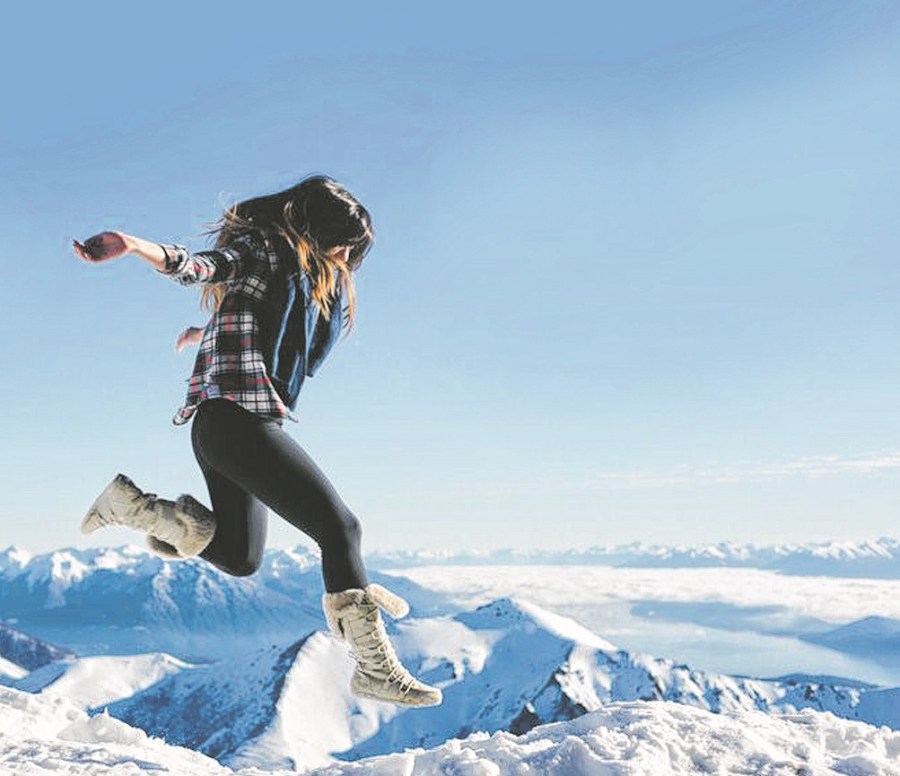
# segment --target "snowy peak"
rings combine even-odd
[[[584,550],[527,550],[461,551],[455,552],[411,551],[383,552],[368,556],[369,562],[383,569],[425,565],[516,565],[529,564],[680,568],[707,567],[739,567],[764,569],[799,575],[820,575],[900,579],[900,540],[886,537],[856,541],[833,541],[803,544],[783,544],[763,546],[729,543],[660,545],[637,543],[594,547]]]
[[[477,630],[487,630],[502,629],[507,632],[523,631],[530,634],[539,629],[564,640],[585,644],[601,650],[616,651],[616,647],[571,619],[557,614],[523,599],[505,597],[484,605],[471,612],[460,613],[453,618],[470,629]]]
[[[414,673],[442,688],[445,700],[441,706],[398,715],[386,723],[376,734],[353,749],[353,756],[383,755],[400,747],[435,746],[448,739],[463,737],[474,731],[523,733],[539,725],[574,718],[618,701],[671,701],[716,712],[732,713],[752,709],[791,711],[802,708],[824,709],[849,718],[857,718],[866,687],[798,681],[787,683],[747,679],[704,673],[668,660],[618,650],[570,619],[549,612],[526,601],[504,598],[455,616],[397,624],[399,650]]]
[[[279,551],[270,551],[266,553],[260,571],[264,576],[274,578],[291,578],[299,574],[304,574],[317,568],[321,562],[318,555],[302,545]]]
[[[167,741],[205,752],[215,757],[231,754],[245,741],[258,735],[273,716],[280,687],[288,670],[305,639],[285,648],[273,646],[239,659],[197,667],[190,671],[173,674],[143,691],[109,706],[110,714],[144,729],[152,735],[165,735]]]
[[[89,569],[87,565],[69,551],[58,551],[50,554],[33,558],[27,565],[28,582],[33,586],[42,583],[46,583],[47,597],[46,606],[51,608],[65,605],[65,593],[72,584],[82,579]]]
[[[151,653],[134,656],[107,656],[79,658],[49,664],[29,674],[12,686],[22,690],[62,696],[84,709],[101,708],[109,704],[131,696],[155,684],[167,676],[192,668],[192,666],[164,653]]]
[[[843,561],[870,558],[890,559],[896,557],[900,545],[900,541],[884,537],[874,540],[864,540],[859,542],[843,541],[835,541],[803,545],[782,545],[774,548],[775,554],[788,555],[795,554],[808,555],[813,557]]]
[[[233,767],[248,765],[291,768],[298,762],[324,765],[331,761],[328,751],[343,751],[379,727],[379,712],[374,703],[359,704],[348,694],[352,666],[346,648],[332,637],[317,631],[286,647],[273,646],[239,658],[174,673],[132,697],[109,706],[110,714],[172,743],[193,748]]]
[[[325,633],[315,632],[287,647],[270,647],[245,656],[176,673],[109,707],[110,714],[172,743],[195,748],[234,768],[248,766],[289,767],[298,762],[326,763],[334,753],[352,757],[395,750],[399,746],[429,745],[476,730],[529,729],[543,720],[568,719],[598,707],[609,692],[598,693],[584,674],[600,654],[605,665],[619,660],[613,647],[573,622],[522,600],[501,599],[473,611],[450,617],[405,620],[391,624],[400,656],[413,672],[445,688],[445,705],[436,709],[407,712],[385,704],[353,698],[348,691],[353,665],[345,645]],[[522,712],[532,700],[537,713],[526,720]]]
[[[321,577],[298,552],[282,554],[278,581],[261,575],[251,578],[232,578],[202,561],[168,562],[135,547],[115,550],[63,551],[34,557],[16,570],[9,566],[0,589],[0,613],[20,628],[50,641],[64,634],[67,643],[82,654],[165,651],[190,660],[202,660],[257,648],[260,639],[284,642],[325,623],[320,609]]]
[[[512,598],[504,597],[483,605],[471,612],[467,612],[457,615],[455,619],[470,628],[475,629],[518,629],[535,626],[535,621],[520,603]]]
[[[30,562],[32,555],[25,550],[16,546],[11,546],[0,552],[0,579],[10,574],[17,574]]]

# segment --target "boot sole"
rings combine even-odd
[[[397,698],[380,695],[359,686],[355,682],[351,682],[351,691],[355,696],[365,698],[376,700],[402,706],[417,707],[429,707],[441,705],[443,697],[441,692],[437,697],[425,698],[420,696],[408,695]]]

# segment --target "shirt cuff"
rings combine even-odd
[[[183,265],[187,252],[185,247],[177,244],[160,244],[159,245],[163,250],[165,258],[164,257],[163,267],[158,269],[159,272],[169,275],[175,274]]]

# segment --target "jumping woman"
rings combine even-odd
[[[87,262],[99,264],[131,253],[150,263],[157,271],[184,285],[201,284],[203,304],[213,313],[205,329],[189,328],[178,337],[177,347],[200,344],[185,402],[172,421],[179,426],[192,419],[192,446],[208,487],[211,510],[187,494],[170,501],[142,491],[127,477],[119,473],[91,506],[81,526],[86,534],[106,525],[125,525],[145,532],[152,551],[174,560],[198,556],[230,575],[247,576],[258,570],[264,552],[268,507],[313,539],[320,548],[325,590],[323,606],[330,629],[350,645],[356,664],[350,687],[356,695],[414,707],[441,703],[441,690],[418,681],[402,665],[388,639],[379,609],[399,618],[409,612],[406,602],[377,584],[368,584],[361,553],[359,523],[317,465],[283,428],[284,417],[291,419],[304,379],[315,373],[344,329],[352,327],[355,308],[353,276],[372,244],[373,230],[369,213],[344,187],[326,176],[311,176],[285,191],[244,201],[225,212],[215,231],[214,250],[191,253],[182,246],[159,244],[119,232],[102,232],[73,245],[76,254]]]

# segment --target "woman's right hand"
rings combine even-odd
[[[176,351],[180,353],[188,345],[193,345],[197,344],[203,339],[204,329],[196,327],[187,327],[178,337],[176,343]]]
[[[91,236],[82,243],[73,239],[73,249],[80,258],[91,263],[98,263],[114,259],[131,252],[132,248],[129,236],[119,232],[107,231]]]

